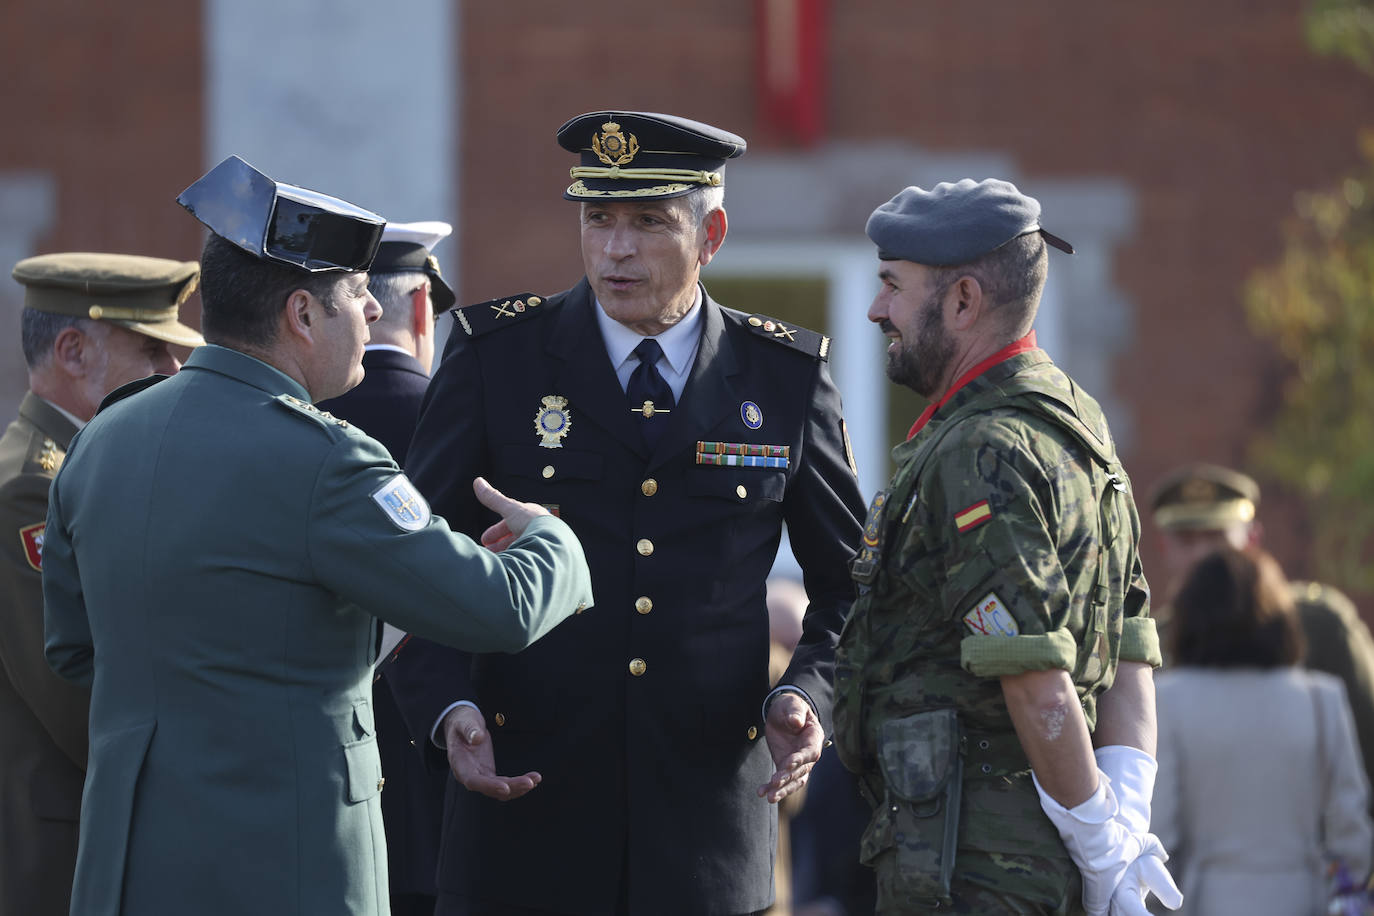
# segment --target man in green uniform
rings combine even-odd
[[[836,673],[836,742],[844,764],[859,774],[877,808],[861,843],[861,858],[877,870],[880,913],[896,913],[1145,914],[1143,896],[1152,889],[1174,907],[1181,901],[1163,869],[1164,851],[1148,832],[1155,734],[1152,670],[1160,656],[1137,552],[1140,522],[1100,408],[1036,346],[1032,325],[1047,271],[1047,243],[1071,253],[1069,245],[1039,227],[1039,204],[1003,180],[966,181],[907,189],[873,212],[866,230],[879,249],[881,289],[867,315],[889,336],[888,375],[932,402],[894,453],[899,468],[888,488],[875,495],[852,572],[861,593],[843,633]]]
[[[379,795],[383,788],[370,694],[382,618],[401,629],[478,651],[517,652],[592,600],[581,547],[566,525],[538,506],[509,500],[479,478],[476,497],[500,516],[479,545],[435,516],[383,447],[363,432],[313,407],[313,401],[336,396],[360,382],[368,325],[381,311],[366,282],[384,222],[374,214],[313,191],[278,183],[232,156],[184,192],[179,201],[211,228],[201,259],[204,346],[170,380],[138,382],[115,393],[75,439],[52,486],[46,533],[44,573],[47,660],[60,675],[92,687],[89,758],[71,914],[374,915],[388,912],[386,855]]]
[[[1260,500],[1260,488],[1252,478],[1234,470],[1209,464],[1195,463],[1174,469],[1158,481],[1151,493],[1152,518],[1162,534],[1163,564],[1169,589],[1176,588],[1201,557],[1226,544],[1238,548],[1260,544],[1263,530],[1256,516]],[[1293,581],[1291,585],[1306,643],[1305,667],[1335,675],[1345,684],[1368,777],[1374,784],[1374,639],[1349,598],[1333,587],[1321,583]],[[1158,613],[1161,632],[1167,631],[1170,622],[1167,607]]]
[[[30,386],[0,443],[0,616],[0,800],[0,913],[67,916],[76,857],[80,804],[86,765],[89,691],[58,678],[47,665],[43,652],[42,549],[50,483],[78,427],[92,417],[101,399],[113,388],[154,373],[174,374],[180,366],[169,345],[193,347],[203,342],[198,332],[178,322],[178,307],[197,286],[197,263],[117,254],[59,253],[24,259],[13,269],[13,277],[26,287],[20,335]]]

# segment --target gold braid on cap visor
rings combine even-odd
[[[175,306],[153,309],[144,309],[91,305],[88,310],[89,319],[126,320],[144,322],[154,322],[178,318],[178,312]]]
[[[1251,500],[1243,498],[1205,504],[1175,504],[1161,507],[1155,510],[1154,518],[1157,525],[1164,528],[1175,527],[1209,527],[1213,525],[1252,521],[1256,513],[1256,506]]]
[[[692,183],[710,186],[719,186],[723,184],[723,175],[719,172],[702,170],[635,168],[578,166],[570,168],[570,177],[577,179],[601,179],[659,181]]]

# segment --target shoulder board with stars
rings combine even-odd
[[[537,315],[541,313],[545,298],[531,293],[515,295],[450,310],[457,325],[469,336],[477,336]]]
[[[282,394],[275,398],[276,402],[297,414],[307,416],[324,426],[344,430],[349,428],[350,424],[346,421],[338,418],[326,411],[321,410],[313,404],[307,402],[288,394]]]
[[[747,325],[755,334],[778,342],[822,360],[828,360],[830,338],[811,330],[762,315],[750,315],[746,320]]]
[[[50,437],[44,436],[40,437],[36,436],[31,440],[25,464],[26,472],[32,468],[36,468],[40,471],[47,474],[54,474],[61,465],[65,457],[66,450]]]

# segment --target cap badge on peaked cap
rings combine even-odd
[[[621,132],[620,125],[614,121],[608,121],[602,125],[601,133],[594,133],[591,141],[593,153],[604,163],[609,166],[619,166],[629,164],[639,151],[639,142],[633,133],[627,137]]]

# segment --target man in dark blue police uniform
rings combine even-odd
[[[435,315],[453,307],[456,298],[444,279],[432,248],[453,231],[447,222],[431,221],[408,223],[388,222],[368,274],[368,289],[381,306],[382,314],[372,325],[362,359],[364,381],[338,397],[318,403],[318,407],[361,428],[384,445],[402,468],[428,381],[434,354]],[[426,767],[409,735],[383,672],[373,686],[378,749],[387,782],[382,808],[388,851],[391,916],[432,916],[435,904],[435,880],[446,773]]]
[[[862,506],[835,388],[826,369],[829,338],[775,319],[722,308],[704,292],[698,274],[724,241],[723,167],[746,149],[744,139],[704,124],[664,115],[603,110],[573,118],[557,133],[560,145],[581,157],[565,197],[579,202],[585,279],[555,295],[522,293],[457,310],[455,328],[429,392],[407,463],[419,488],[457,529],[478,532],[489,520],[462,483],[479,472],[516,498],[546,505],[571,525],[587,551],[598,602],[532,650],[512,655],[464,655],[427,646],[408,648],[396,667],[411,684],[405,710],[413,730],[444,747],[460,786],[449,787],[439,881],[440,913],[739,914],[763,910],[771,900],[777,801],[802,786],[828,731],[834,644],[853,595],[846,568],[860,537]],[[811,601],[799,647],[776,692],[768,688],[769,627],[764,586],[786,521]]]

